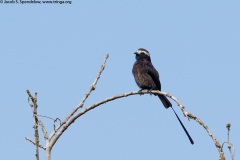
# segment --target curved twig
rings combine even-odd
[[[180,108],[183,114],[186,118],[194,120],[205,129],[208,134],[212,139],[219,153],[219,160],[225,160],[224,154],[221,146],[216,138],[212,133],[208,127],[196,116],[192,114],[187,112],[184,107],[177,98],[168,93],[162,92],[157,90],[153,90],[149,91],[150,90],[135,91],[121,94],[107,98],[92,105],[88,107],[77,113],[77,112],[84,104],[86,100],[95,88],[98,81],[106,65],[106,61],[108,57],[108,54],[107,54],[96,78],[92,85],[91,85],[89,90],[86,94],[82,100],[66,118],[55,128],[55,122],[54,125],[54,130],[50,136],[48,137],[45,129],[41,122],[38,124],[42,127],[44,134],[46,142],[46,147],[43,147],[39,145],[37,140],[36,139],[36,143],[27,138],[25,138],[36,146],[36,150],[38,147],[45,149],[47,153],[46,156],[48,160],[50,160],[51,150],[59,138],[64,132],[67,128],[71,126],[72,123],[81,116],[88,112],[89,111],[105,103],[112,101],[116,99],[139,94],[149,94],[164,95],[170,98],[176,102]],[[37,95],[35,93],[35,97],[32,96],[28,90],[27,89],[28,96],[29,94],[28,102],[32,101],[33,105],[29,103],[31,107],[37,108],[37,104],[34,105]],[[35,118],[37,118],[36,114],[38,113],[34,112]]]
[[[152,91],[146,90],[142,90],[141,92],[137,91],[130,92],[110,97],[96,103],[86,108],[71,118],[69,120],[66,124],[64,124],[60,131],[56,135],[52,140],[51,144],[50,142],[51,149],[62,134],[75,120],[89,111],[105,103],[112,101],[116,99],[125,97],[138,94],[151,94],[164,95],[170,98],[176,102],[181,109],[184,116],[190,119],[192,119],[199,123],[205,129],[208,134],[212,139],[219,153],[219,159],[221,160],[225,160],[224,154],[221,149],[221,146],[216,138],[212,133],[208,127],[197,117],[192,114],[187,112],[184,107],[177,98],[176,98],[172,95],[168,93],[159,91],[157,90],[150,90]]]

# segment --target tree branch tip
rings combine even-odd
[[[30,140],[30,138],[26,137],[25,138],[26,140]]]
[[[29,90],[27,89],[26,91],[30,99],[31,98],[32,99],[33,98]]]
[[[229,122],[227,125],[226,123],[226,128],[229,129],[230,129],[231,125]]]

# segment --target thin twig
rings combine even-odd
[[[32,102],[33,100],[34,102],[34,98],[31,94],[29,90],[26,90],[26,91],[28,95]]]
[[[232,160],[234,160],[235,150],[234,146],[233,145],[230,141],[230,129],[231,125],[229,122],[226,126],[228,132],[227,135],[228,135],[227,142],[225,141],[222,145],[222,151],[225,143],[226,145],[227,143],[227,146],[229,150],[231,157]]]
[[[85,96],[82,100],[69,115],[54,129],[53,133],[48,137],[50,137],[50,141],[51,140],[62,126],[77,112],[79,108],[83,107],[84,103],[89,96],[93,90],[95,90],[97,83],[102,73],[105,68],[107,59],[108,59],[109,55],[107,54],[105,57],[103,64],[102,64],[99,72],[95,80],[90,87],[88,92],[87,92]]]
[[[38,124],[37,109],[38,105],[37,104],[37,92],[35,92],[35,97],[32,96],[29,90],[26,91],[29,97],[28,100],[29,102],[29,98],[30,98],[32,102],[31,109],[33,106],[33,110],[34,124],[34,133],[36,150],[35,157],[36,155],[36,160],[39,160],[39,148],[38,150],[39,146],[38,148],[39,144],[39,137],[38,128]]]
[[[112,101],[116,99],[125,97],[138,94],[153,94],[164,95],[169,97],[176,102],[181,109],[184,116],[190,119],[192,119],[199,123],[200,125],[204,127],[204,128],[208,134],[212,139],[214,142],[217,149],[219,153],[219,159],[221,160],[225,160],[224,154],[221,150],[221,147],[218,141],[207,126],[197,117],[190,113],[186,112],[185,108],[184,107],[177,98],[168,93],[163,92],[155,90],[150,91],[146,90],[142,90],[141,92],[137,91],[130,92],[122,94],[121,94],[111,97],[108,98],[98,102],[86,108],[82,111],[77,114],[73,117],[65,124],[64,123],[63,127],[60,132],[58,132],[54,138],[53,137],[51,144],[50,144],[52,148],[58,139],[69,126],[78,118],[89,111],[105,103]]]
[[[26,137],[25,138],[25,139],[32,143],[32,144],[36,146],[35,142],[33,142],[30,138]],[[39,144],[38,147],[43,149],[46,150],[46,148]]]
[[[42,122],[39,120],[38,122],[42,129],[43,135],[44,133],[44,137],[46,144],[46,151],[45,149],[46,153],[46,159],[49,160],[51,159],[51,155],[50,144],[49,146],[50,142],[50,141],[46,130]]]
[[[56,128],[56,125],[55,125],[58,120],[60,125],[61,124],[61,120],[59,118],[55,118],[55,119],[51,117],[42,115],[37,115],[38,117],[42,117],[50,119],[54,121],[53,127],[55,132]]]
[[[55,125],[58,120],[60,125],[61,124],[61,120],[58,118],[57,117],[54,121],[54,130],[56,133],[56,125]]]
[[[37,115],[38,117],[42,117],[50,119],[54,121],[57,120],[48,116],[41,115]]]
[[[230,139],[230,131],[231,125],[229,122],[226,126],[228,131],[228,148],[230,152],[231,158],[233,160],[234,160],[234,154],[235,150],[234,152],[234,146],[231,144]]]
[[[47,135],[47,130],[45,128],[43,124],[39,119],[38,122],[38,123],[41,127],[42,131],[44,135],[44,137],[46,141],[49,140],[48,133]]]

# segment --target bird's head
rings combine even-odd
[[[145,60],[151,61],[150,58],[150,54],[146,49],[140,48],[135,52],[133,53],[136,54],[136,60],[140,60],[147,59]]]
[[[145,55],[149,57],[150,57],[150,56],[149,52],[145,49],[144,48],[140,48],[133,54],[140,55]]]

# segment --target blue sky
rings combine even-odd
[[[0,115],[2,124],[0,137],[2,154],[1,159],[34,159],[34,146],[25,140],[25,136],[33,138],[33,122],[31,110],[28,104],[26,90],[38,93],[39,114],[62,119],[80,102],[94,80],[106,54],[110,53],[106,68],[101,77],[96,89],[86,102],[84,107],[111,96],[122,93],[138,90],[131,72],[135,58],[133,52],[141,47],[146,49],[150,52],[153,64],[159,72],[163,91],[171,93],[181,101],[187,111],[199,117],[211,130],[221,144],[227,139],[227,131],[225,125],[231,123],[231,140],[236,150],[235,158],[240,155],[239,132],[240,112],[238,100],[240,96],[240,68],[239,64],[240,54],[240,2],[235,0],[231,1],[218,0],[186,1],[168,0],[136,1],[79,1],[73,0],[71,4],[43,4],[39,5],[29,4],[0,4],[1,23],[0,27],[1,31],[0,42],[1,46],[0,61],[0,91],[1,99],[0,104],[1,110]],[[194,121],[189,121],[185,118],[176,104],[172,101],[177,112],[196,143],[191,145],[172,111],[164,108],[157,97],[146,95],[142,96],[136,95],[105,104],[91,111],[77,120],[63,135],[56,144],[52,152],[52,159],[91,159],[109,160],[136,159],[140,160],[175,159],[218,159],[218,153],[212,140],[201,126]],[[50,133],[52,132],[52,122],[47,119],[41,118]],[[225,156],[230,159],[228,152],[225,147]],[[41,150],[41,160],[46,158]],[[44,144],[43,138],[40,143]]]

